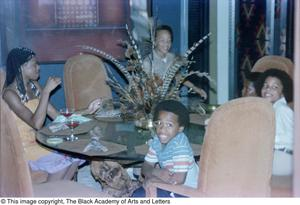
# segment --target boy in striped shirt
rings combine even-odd
[[[142,173],[145,178],[145,184],[149,181],[155,182],[161,182],[171,184],[183,184],[197,189],[197,185],[199,169],[194,159],[193,152],[187,137],[183,132],[184,128],[189,124],[189,114],[186,108],[180,102],[173,100],[166,100],[159,103],[154,110],[154,123],[156,130],[156,135],[150,143],[148,153],[146,154],[144,163],[142,169]],[[173,196],[180,197],[180,195],[175,194],[162,190],[158,190],[157,195],[159,197],[171,197]],[[144,196],[144,190],[139,189],[132,195],[136,197],[140,196]]]

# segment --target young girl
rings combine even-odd
[[[61,79],[56,77],[49,77],[44,88],[41,87],[38,82],[39,74],[39,66],[36,59],[35,54],[33,51],[27,48],[19,48],[19,47],[11,50],[7,57],[6,72],[6,79],[2,96],[13,112],[15,113],[17,122],[16,127],[19,131],[24,149],[25,157],[28,161],[34,161],[46,156],[53,160],[53,167],[57,167],[57,171],[71,163],[73,159],[62,155],[53,153],[38,144],[35,139],[35,130],[42,128],[47,115],[54,119],[60,114],[57,111],[49,102],[50,93],[61,83]],[[100,105],[100,100],[98,99],[91,103],[87,112],[93,113]]]
[[[292,109],[287,105],[287,102],[291,102],[293,99],[293,84],[292,80],[287,73],[278,69],[270,69],[265,71],[259,79],[256,85],[256,91],[258,95],[266,99],[272,103],[275,111],[276,127],[275,145],[274,149],[273,172],[274,175],[291,175],[293,168],[293,126],[294,122]]]

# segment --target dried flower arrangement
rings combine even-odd
[[[120,100],[125,116],[130,111],[135,114],[136,119],[151,119],[151,111],[153,106],[160,101],[166,99],[179,99],[179,88],[186,78],[191,75],[196,75],[200,77],[206,77],[209,81],[213,81],[207,73],[196,71],[192,71],[185,74],[178,72],[181,67],[183,67],[188,70],[193,61],[188,59],[191,53],[203,42],[211,35],[210,33],[206,35],[197,42],[181,56],[177,56],[172,64],[167,71],[164,79],[160,79],[158,76],[146,73],[143,68],[142,56],[140,51],[128,28],[126,26],[130,42],[126,41],[122,41],[122,44],[126,46],[126,50],[125,55],[127,59],[127,65],[124,65],[112,56],[97,48],[85,45],[78,46],[85,51],[101,57],[109,61],[114,64],[125,77],[129,85],[125,87],[119,83],[112,73],[108,69],[108,77],[107,82],[115,91],[120,96]]]

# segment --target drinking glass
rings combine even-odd
[[[68,141],[73,141],[78,140],[78,137],[74,135],[74,129],[81,124],[79,123],[81,122],[74,120],[67,120],[65,124],[69,127],[71,131],[71,135],[68,137],[67,138]]]
[[[68,119],[75,111],[74,108],[63,108],[61,109],[60,110],[60,114],[64,116]]]
[[[69,118],[75,111],[75,109],[73,108],[63,108],[59,110],[60,114],[66,117],[67,118]]]

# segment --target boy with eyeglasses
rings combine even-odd
[[[142,173],[145,178],[144,185],[145,185],[149,182],[160,182],[170,184],[183,184],[197,189],[197,184],[199,172],[199,168],[194,159],[193,152],[187,137],[183,132],[184,128],[189,124],[189,115],[188,111],[183,104],[175,100],[166,100],[161,102],[155,107],[154,114],[154,123],[156,130],[156,135],[150,143],[148,153],[146,154],[144,163],[142,169]],[[158,197],[184,197],[177,194],[171,193],[160,189],[156,192]],[[145,196],[144,189],[140,188],[132,195],[135,197],[140,197]]]

